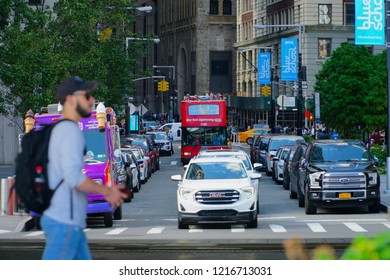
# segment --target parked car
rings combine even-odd
[[[297,148],[297,145],[293,146],[291,146],[287,155],[284,161],[283,168],[283,180],[282,184],[284,188],[284,189],[289,190],[290,178],[291,162],[295,152]]]
[[[258,224],[257,218],[258,212],[258,194],[251,181],[260,178],[262,174],[254,173],[249,175],[242,161],[238,158],[207,157],[203,158],[195,158],[191,159],[186,169],[183,177],[180,175],[173,175],[171,179],[178,182],[177,198],[178,216],[178,228],[183,229],[188,228],[190,224],[196,224],[221,222],[226,223],[244,223],[251,228],[256,228]]]
[[[140,172],[140,168],[138,163],[134,155],[131,151],[127,150],[122,150],[122,155],[127,173],[132,180],[132,184],[133,192],[137,192],[141,189]]]
[[[128,151],[132,152],[137,160],[139,166],[140,172],[140,180],[141,184],[143,184],[147,182],[148,178],[148,171],[149,165],[146,158],[144,157],[139,148],[132,146],[129,148],[121,148],[121,151],[125,153]]]
[[[369,152],[363,142],[356,140],[317,140],[310,143],[304,156],[301,161],[298,179],[298,201],[300,207],[305,207],[305,214],[315,214],[318,207],[332,208],[337,207],[346,207],[367,206],[370,213],[376,213],[380,211],[380,179],[376,164],[378,162]]]
[[[271,137],[267,148],[265,152],[266,158],[266,173],[267,177],[272,175],[272,170],[273,166],[272,164],[272,160],[280,146],[289,145],[293,145],[301,143],[305,143],[305,139],[301,136],[287,135],[276,135],[278,136],[273,136]]]
[[[146,151],[147,156],[151,159],[152,166],[151,171],[152,169],[152,173],[160,169],[159,160],[159,152],[157,146],[153,146],[149,138],[145,137],[141,135],[131,135],[133,136],[121,137],[121,147],[123,148],[127,148],[131,146],[132,145],[142,145]]]
[[[299,175],[299,170],[301,162],[301,160],[306,151],[307,147],[306,145],[297,145],[296,151],[295,152],[290,162],[290,171],[289,175],[290,179],[288,190],[289,188],[289,195],[290,199],[294,199],[297,198],[298,187]]]
[[[281,146],[273,159],[273,169],[272,173],[273,179],[277,184],[282,184],[283,180],[284,173],[283,172],[284,162],[291,148],[291,146]]]
[[[148,132],[145,134],[153,135],[154,139],[154,141],[156,144],[159,150],[159,153],[162,154],[166,154],[171,156],[173,153],[173,145],[172,141],[164,131],[157,131],[153,132]]]
[[[150,157],[148,156],[146,151],[142,145],[134,145],[130,146],[130,149],[137,149],[140,154],[142,158],[144,163],[146,163],[146,170],[147,168],[146,175],[146,182],[150,177],[151,179],[152,173],[152,162]]]

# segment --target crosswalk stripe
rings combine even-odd
[[[171,165],[177,165],[177,161],[171,161]]]
[[[43,231],[34,231],[36,232],[31,232],[31,233],[24,235],[27,236],[38,236],[43,234]]]
[[[245,227],[242,225],[232,225],[231,228],[231,232],[234,233],[238,233],[245,232]]]
[[[199,233],[203,232],[203,229],[197,228],[190,228],[189,231],[189,233]]]
[[[269,226],[273,232],[274,232],[278,233],[287,232],[285,228],[283,226],[274,224],[270,224]]]
[[[160,234],[164,229],[164,227],[155,227],[157,228],[153,228],[148,231],[147,234]]]
[[[104,234],[109,235],[117,235],[123,232],[129,228],[127,227],[119,227],[121,228],[117,228],[110,231]]]
[[[383,222],[384,225],[388,228],[390,228],[390,222]]]
[[[320,223],[307,223],[307,224],[312,231],[315,232],[326,232],[326,231],[322,226]]]
[[[366,232],[368,231],[356,223],[344,223],[344,225],[345,225],[353,231],[356,232]]]
[[[0,230],[0,234],[3,233],[7,233],[11,231],[7,230]]]

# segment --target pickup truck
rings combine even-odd
[[[317,211],[317,207],[327,208],[336,207],[350,207],[367,206],[370,213],[376,213],[380,211],[380,177],[377,170],[377,161],[366,148],[363,142],[356,140],[316,140],[309,144],[305,154],[300,163],[298,179],[298,203],[300,207],[305,207],[305,214],[315,214]]]

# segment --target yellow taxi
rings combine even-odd
[[[266,134],[270,132],[270,131],[269,127],[254,127],[254,128],[243,132],[239,132],[239,141],[242,142],[248,142],[246,141],[250,138],[253,139],[255,135],[264,134]]]

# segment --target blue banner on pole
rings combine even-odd
[[[361,1],[355,1],[355,45],[385,45],[385,15],[384,0],[363,0]]]
[[[282,38],[281,41],[281,47],[282,51],[281,58],[281,81],[297,81],[298,79],[298,40],[295,38]]]
[[[271,68],[270,53],[268,52],[259,52],[258,57],[258,84],[271,84]]]

